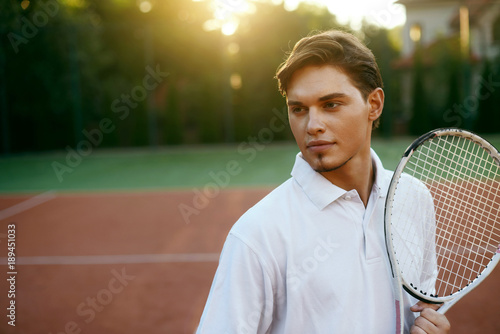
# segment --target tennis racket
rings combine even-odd
[[[431,131],[414,141],[405,152],[395,171],[389,187],[385,208],[385,236],[393,277],[398,334],[408,331],[414,320],[413,314],[409,309],[408,295],[403,294],[402,288],[410,295],[424,302],[443,304],[438,311],[444,314],[453,304],[480,284],[494,268],[500,258],[500,154],[491,144],[477,135],[461,129],[450,128]]]

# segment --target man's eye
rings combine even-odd
[[[332,109],[338,106],[338,103],[333,102],[329,102],[327,103],[323,106],[327,109]]]
[[[293,107],[292,109],[291,107],[291,112],[294,113],[300,113],[305,110],[304,109],[303,107]]]

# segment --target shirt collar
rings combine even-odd
[[[307,196],[319,210],[323,210],[327,206],[345,194],[347,191],[333,184],[319,173],[313,170],[307,162],[303,158],[302,154],[299,152],[296,157],[295,163],[291,173],[292,177],[296,180],[299,185],[304,191]],[[372,191],[377,191],[380,197],[385,197],[390,180],[387,179],[387,175],[381,161],[373,149],[371,150],[372,161],[375,169],[375,179]]]
[[[371,155],[373,164],[375,171],[375,179],[372,192],[374,190],[378,192],[380,197],[386,197],[391,179],[391,173],[385,169],[380,159],[373,149],[371,149]]]

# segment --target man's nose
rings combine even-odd
[[[308,119],[307,130],[308,134],[313,135],[319,132],[324,132],[325,130],[325,126],[323,117],[324,117],[323,113],[317,108],[310,108],[309,111],[308,115]]]

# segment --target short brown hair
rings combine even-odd
[[[330,30],[305,37],[297,42],[285,61],[279,67],[276,74],[280,91],[283,96],[286,96],[287,88],[293,74],[298,70],[306,66],[313,65],[332,65],[342,70],[351,80],[353,84],[361,93],[364,99],[367,99],[370,93],[378,87],[383,88],[383,83],[378,65],[372,52],[357,38],[351,34],[345,32],[334,30]],[[374,121],[374,127],[378,126],[379,120]]]

